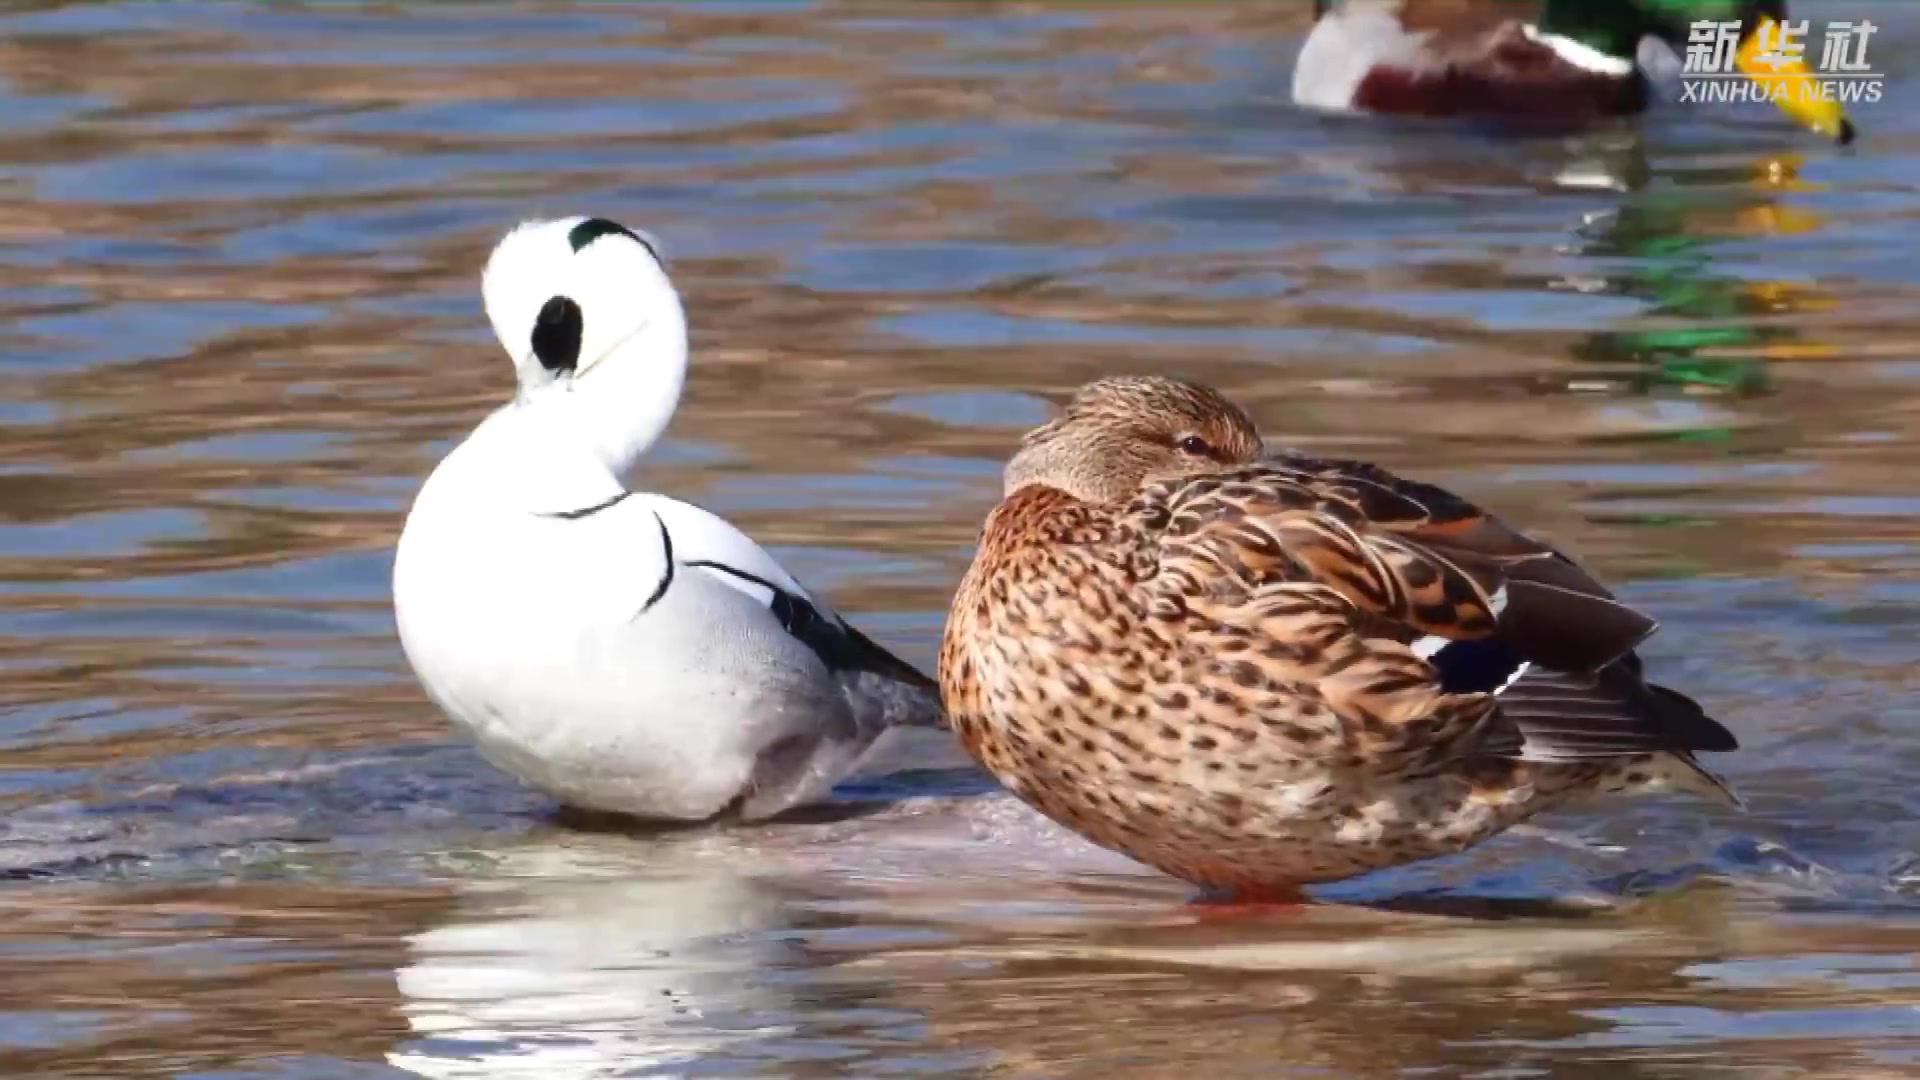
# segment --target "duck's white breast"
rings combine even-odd
[[[814,656],[786,635],[761,601],[667,557],[672,532],[643,495],[597,513],[572,518],[530,513],[483,498],[451,457],[424,487],[402,534],[395,565],[395,612],[402,645],[425,690],[495,764],[571,804],[656,817],[704,818],[739,794],[762,751],[786,733],[840,721],[845,707]]]

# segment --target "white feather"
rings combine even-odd
[[[1495,688],[1492,692],[1497,695],[1509,689],[1519,681],[1530,669],[1532,663],[1523,661],[1501,685]]]
[[[1420,658],[1431,662],[1438,653],[1454,641],[1437,635],[1425,635],[1410,643],[1409,648]],[[1509,599],[1507,585],[1501,584],[1489,598],[1489,606],[1496,619],[1507,607]],[[1499,694],[1512,687],[1530,668],[1530,662],[1523,661],[1500,686],[1493,689],[1492,693]]]
[[[1630,76],[1634,70],[1634,61],[1609,55],[1574,39],[1541,31],[1530,23],[1521,28],[1530,39],[1546,45],[1570,65],[1593,73],[1618,77]]]
[[[1384,64],[1409,67],[1417,64],[1430,33],[1410,33],[1400,21],[1395,3],[1349,3],[1320,19],[1311,30],[1296,61],[1292,86],[1293,101],[1306,108],[1335,112],[1350,112],[1360,84],[1374,67]]]

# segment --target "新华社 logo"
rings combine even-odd
[[[1809,20],[1777,22],[1763,17],[1743,41],[1740,21],[1697,21],[1691,24],[1682,64],[1682,102],[1760,102],[1778,104],[1830,102],[1842,105],[1878,103],[1884,92],[1885,74],[1875,70],[1869,58],[1869,44],[1878,27],[1867,19],[1826,22],[1817,41],[1811,38]],[[1809,63],[1811,44],[1818,45],[1817,63]]]

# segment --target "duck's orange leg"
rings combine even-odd
[[[1234,917],[1262,914],[1293,913],[1311,903],[1311,898],[1297,886],[1267,884],[1255,886],[1237,886],[1230,889],[1204,893],[1189,903],[1202,910],[1209,917]]]

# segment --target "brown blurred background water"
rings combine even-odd
[[[6,4],[0,23],[0,1075],[61,1077],[1164,1076],[1888,1076],[1920,1074],[1920,720],[1913,663],[1920,638],[1920,263],[1920,16],[1899,3],[1795,4],[1816,20],[1870,14],[1889,91],[1853,150],[1829,148],[1760,110],[1670,108],[1640,125],[1571,139],[1310,118],[1286,100],[1305,3],[707,4],[602,7]],[[1196,916],[1182,888],[1052,830],[998,795],[938,737],[900,743],[821,820],[644,837],[579,835],[456,742],[405,671],[387,607],[391,547],[414,484],[512,384],[477,301],[481,258],[516,219],[579,212],[618,217],[663,238],[694,322],[695,365],[683,411],[642,482],[728,514],[872,632],[924,665],[1012,439],[1077,382],[1113,371],[1178,371],[1225,387],[1281,442],[1377,460],[1449,485],[1568,546],[1665,621],[1649,662],[1737,730],[1746,749],[1719,762],[1751,803],[1744,816],[1680,800],[1590,804],[1455,859],[1324,889],[1327,906],[1234,922]]]

